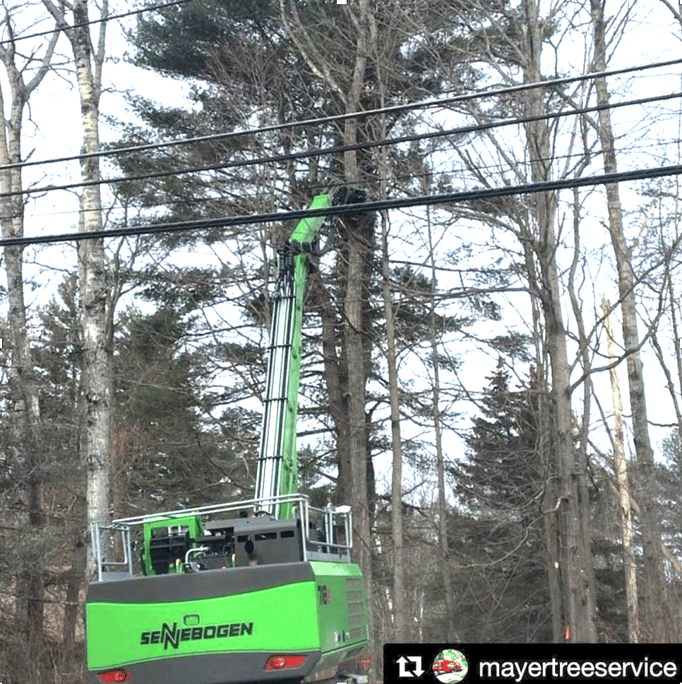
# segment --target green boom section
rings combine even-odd
[[[297,417],[300,386],[300,374],[302,347],[303,300],[310,269],[308,251],[316,239],[320,229],[326,219],[324,215],[301,220],[292,233],[289,243],[302,252],[294,256],[294,306],[291,347],[290,368],[290,378],[287,390],[287,409],[285,418],[281,476],[280,480],[279,495],[285,495],[295,493],[298,487],[298,462],[296,450]],[[310,210],[325,209],[332,206],[332,197],[326,193],[315,197],[310,206]],[[291,503],[280,505],[278,513],[280,518],[290,518],[292,514]]]
[[[248,593],[197,600],[157,603],[88,603],[86,607],[88,668],[92,670],[106,669],[138,662],[200,654],[253,651],[314,650],[319,648],[316,608],[317,591],[314,582],[303,582]]]
[[[303,303],[306,284],[310,270],[310,254],[326,216],[317,216],[303,219],[297,224],[285,246],[279,253],[277,286],[272,299],[273,305],[264,408],[256,483],[256,499],[266,500],[274,496],[294,494],[297,490],[298,472],[296,445],[296,433],[301,367]],[[323,194],[314,197],[310,210],[320,210],[332,207],[331,195]],[[292,518],[292,503],[282,502],[277,507],[277,518]]]
[[[302,248],[307,247],[315,240],[320,229],[327,216],[317,216],[303,219],[299,222],[290,237],[290,242],[300,245]],[[309,209],[312,210],[326,209],[332,207],[332,199],[330,194],[322,194],[314,197]]]

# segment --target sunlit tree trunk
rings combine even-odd
[[[394,641],[399,642],[407,641],[407,611],[406,598],[402,487],[402,448],[400,424],[400,406],[396,353],[395,312],[391,289],[390,278],[388,240],[388,216],[384,212],[381,217],[382,223],[382,290],[386,323],[386,356],[388,373],[391,429],[392,461],[391,499],[391,512],[394,562],[393,579]]]
[[[455,604],[451,566],[447,524],[448,512],[446,491],[445,464],[442,435],[443,431],[440,394],[441,390],[440,375],[440,365],[437,332],[436,303],[436,268],[435,247],[433,239],[430,211],[427,207],[427,234],[431,274],[430,333],[431,360],[433,371],[432,394],[432,416],[434,424],[436,461],[436,473],[438,486],[437,501],[439,565],[444,588],[445,618],[445,632],[442,636],[444,641],[456,641],[455,612]]]
[[[614,408],[613,464],[618,498],[618,508],[623,546],[623,556],[628,624],[628,638],[630,643],[639,643],[639,609],[637,589],[637,561],[633,541],[632,508],[625,451],[625,445],[623,411],[620,389],[616,368],[610,368],[610,378]],[[605,299],[601,302],[607,336],[608,359],[615,362],[616,358],[613,329],[611,322],[611,304]]]
[[[111,363],[110,335],[107,312],[108,286],[108,265],[102,238],[78,241],[79,279],[82,305],[81,320],[84,347],[82,389],[85,400],[85,427],[84,452],[80,455],[87,479],[87,518],[89,523],[107,524],[110,517],[110,451]],[[100,151],[99,130],[99,104],[101,93],[101,75],[105,54],[105,39],[106,21],[100,23],[98,42],[93,50],[88,23],[88,0],[76,0],[73,6],[73,28],[69,28],[65,18],[66,3],[55,5],[49,0],[42,1],[64,29],[71,43],[79,93],[83,134],[83,152],[86,156],[81,160],[81,178],[84,185],[81,197],[79,230],[85,233],[103,230],[99,161],[96,153]],[[92,554],[88,553],[87,577],[91,578],[95,571]],[[108,11],[107,0],[101,4],[101,16],[106,18]]]
[[[551,372],[551,395],[553,406],[553,442],[558,465],[559,483],[557,515],[559,522],[562,594],[566,638],[572,641],[587,642],[597,641],[594,618],[596,603],[595,588],[590,581],[590,533],[589,520],[584,519],[579,480],[587,475],[580,470],[573,438],[570,377],[566,340],[567,335],[562,316],[558,269],[556,262],[557,241],[554,225],[556,218],[556,194],[542,191],[535,196],[530,218],[535,224],[537,258],[541,274],[542,290],[539,294],[544,315]],[[541,117],[547,113],[544,88],[532,88],[525,96],[525,115],[539,118],[525,125],[532,182],[537,183],[549,180],[551,175],[552,146],[549,122]],[[524,0],[526,19],[526,45],[524,51],[524,82],[537,83],[543,80],[541,68],[542,30],[537,0]]]
[[[655,471],[649,429],[639,338],[635,297],[637,280],[632,264],[630,251],[624,235],[623,215],[618,186],[612,183],[605,188],[608,212],[608,227],[615,255],[622,316],[622,331],[624,347],[627,352],[627,367],[634,440],[637,462],[637,471],[635,479],[635,496],[641,503],[642,512],[641,519],[645,575],[642,584],[645,599],[643,609],[646,633],[639,635],[649,641],[666,641],[673,638],[671,617],[664,584],[661,528],[656,500]],[[609,93],[605,78],[598,78],[595,82],[598,103],[600,107],[598,133],[601,143],[605,173],[617,173],[615,143],[609,108]],[[597,72],[606,70],[606,24],[604,14],[604,0],[590,0],[595,53],[593,67]]]

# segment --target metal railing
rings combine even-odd
[[[133,576],[133,559],[132,554],[131,531],[129,527],[116,524],[105,526],[93,523],[91,529],[93,544],[93,552],[96,564],[98,581],[122,579]],[[111,554],[115,553],[117,532],[120,536],[118,545],[122,550],[123,559],[118,561],[108,560],[105,552],[106,548]],[[115,568],[124,568],[119,571]]]
[[[281,504],[291,504],[295,519],[300,520],[302,535],[302,560],[332,560],[349,562],[352,545],[352,514],[349,506],[335,506],[328,504],[324,509],[311,506],[308,497],[302,494],[292,494],[273,497],[232,502],[117,519],[111,525],[105,526],[96,523],[92,524],[93,550],[99,581],[109,581],[134,577],[133,554],[135,543],[132,539],[133,531],[147,523],[168,522],[168,528],[174,527],[174,521],[191,516],[199,516],[203,524],[210,521],[216,514],[235,513],[246,511],[255,516],[270,514],[266,511],[274,507],[279,508]],[[114,555],[116,547],[122,557],[118,560],[109,560],[108,555]],[[114,537],[121,535],[117,544]],[[320,538],[313,538],[313,532]]]

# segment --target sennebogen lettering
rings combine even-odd
[[[249,636],[253,634],[253,622],[241,622],[207,625],[199,627],[180,628],[177,622],[171,623],[162,623],[160,630],[141,632],[140,645],[162,644],[165,651],[169,646],[177,650],[182,642],[209,639],[225,638],[243,636]]]

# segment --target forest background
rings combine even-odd
[[[129,515],[248,497],[253,490],[275,254],[292,222],[250,218],[305,207],[316,193],[331,191],[347,210],[330,220],[308,292],[299,440],[302,486],[315,503],[350,503],[354,509],[356,556],[367,578],[373,618],[371,656],[387,641],[594,642],[679,641],[682,628],[682,540],[680,530],[682,348],[680,344],[680,19],[678,6],[664,0],[644,4],[601,0],[403,0],[334,2],[319,0],[189,0],[114,8],[89,1],[6,2],[0,20],[0,214],[3,254],[0,444],[0,681],[25,684],[73,682],[83,677],[82,590],[93,571],[87,525]],[[67,237],[56,245],[35,243],[60,231]],[[402,210],[374,203],[404,199]]]

